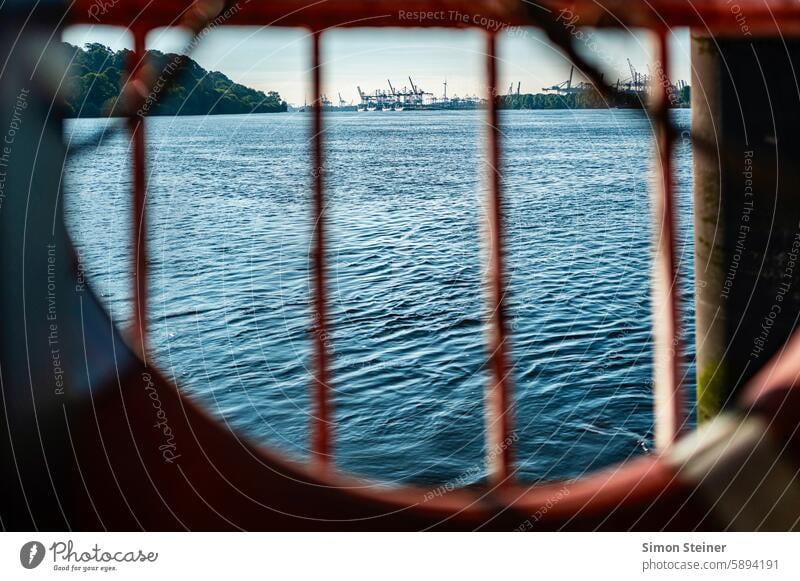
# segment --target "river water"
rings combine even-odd
[[[483,391],[487,382],[481,254],[483,153],[480,144],[485,129],[482,112],[332,113],[326,116],[329,254],[336,462],[342,469],[393,482],[476,482],[484,476]],[[639,112],[622,110],[582,111],[502,111],[509,307],[513,362],[515,454],[521,480],[534,481],[571,477],[642,453],[652,445],[652,349],[649,293],[652,240],[649,187],[652,163],[652,126]],[[310,366],[309,261],[312,163],[308,143],[310,117],[304,113],[246,116],[149,118],[148,199],[150,240],[152,359],[171,377],[212,412],[249,437],[301,459],[308,456]],[[119,133],[68,166],[65,211],[90,281],[119,325],[130,317],[130,182],[128,140]],[[679,142],[675,162],[680,226],[681,295],[687,308],[685,342],[692,344],[691,150]],[[79,142],[106,122],[86,119],[68,122],[66,136]],[[677,125],[689,128],[689,111],[675,111]],[[692,397],[694,378],[692,365],[687,368],[687,397]]]

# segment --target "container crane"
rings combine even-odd
[[[629,85],[629,89],[636,92],[640,92],[646,90],[649,82],[649,75],[638,73],[632,64],[629,58],[627,60],[631,75],[631,79]]]
[[[568,80],[562,82],[556,85],[549,87],[544,87],[542,91],[552,91],[560,94],[562,93],[567,94],[573,92],[573,88],[572,84],[574,73],[574,65],[571,65],[570,72]]]

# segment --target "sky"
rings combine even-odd
[[[332,30],[324,33],[321,43],[324,91],[336,103],[339,92],[346,103],[358,103],[357,85],[366,92],[388,89],[387,78],[398,89],[409,84],[408,77],[425,90],[441,96],[446,79],[448,96],[484,95],[484,34],[480,30],[365,28]],[[291,104],[299,105],[311,100],[309,71],[311,43],[306,30],[286,28],[222,27],[208,32],[191,55],[204,68],[223,72],[236,82],[264,91],[276,90]],[[558,50],[550,45],[539,30],[516,27],[498,35],[499,85],[501,94],[520,83],[522,93],[534,93],[567,79],[571,64]],[[655,48],[652,37],[645,32],[587,30],[583,42],[585,56],[603,69],[612,81],[630,77],[627,58],[639,72],[646,72]],[[68,28],[63,35],[64,41],[77,45],[98,41],[115,50],[132,47],[132,38],[125,29],[102,26],[78,26]],[[676,29],[670,37],[670,77],[690,81],[689,34],[687,29]],[[148,36],[148,48],[179,53],[188,40],[186,34],[175,29],[158,29]]]

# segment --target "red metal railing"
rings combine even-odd
[[[96,0],[74,0],[70,15],[74,23],[97,24],[98,7],[102,7],[101,24],[128,27],[138,26],[147,29],[212,20],[227,8],[239,6],[224,20],[226,25],[278,26],[309,28],[320,31],[332,28],[371,27],[417,27],[480,28],[481,18],[509,26],[522,26],[537,24],[531,20],[531,10],[538,10],[544,15],[554,15],[565,9],[578,18],[577,26],[621,28],[639,27],[656,31],[665,25],[673,27],[691,27],[721,35],[742,35],[741,21],[746,21],[750,35],[777,34],[779,22],[782,34],[800,33],[800,16],[795,3],[790,0],[739,1],[736,16],[731,11],[731,3],[726,0],[602,0],[541,0],[534,2],[519,0],[371,0],[363,2],[348,0],[283,0],[271,2],[220,0],[197,2],[190,0],[123,0],[101,3]],[[437,11],[458,13],[461,18],[412,21],[403,16],[413,12],[433,12]]]
[[[326,239],[325,218],[324,159],[322,91],[322,67],[320,59],[320,31],[315,31],[312,35],[312,89],[314,100],[312,137],[313,143],[314,181],[313,214],[313,278],[312,311],[314,330],[314,343],[315,365],[312,389],[312,399],[314,406],[312,417],[312,451],[315,461],[322,470],[328,469],[332,461],[331,450],[331,418],[329,388],[329,357],[327,343],[329,337],[327,313],[326,270]]]
[[[654,190],[654,201],[656,232],[659,237],[656,247],[653,284],[654,386],[655,441],[658,449],[664,449],[676,440],[684,424],[682,402],[680,321],[680,309],[678,291],[678,274],[675,255],[676,243],[672,166],[673,144],[674,137],[669,128],[669,89],[666,80],[669,69],[668,30],[662,27],[657,34],[658,65],[655,71],[661,71],[654,94],[653,115],[656,121],[655,144],[657,155],[657,184]]]
[[[430,21],[430,25],[455,27],[478,26],[477,15],[507,25],[532,24],[526,3],[454,0],[425,1],[311,2],[294,0],[274,3],[251,3],[231,14],[224,24],[260,24],[310,27],[312,42],[312,89],[315,102],[312,130],[313,188],[312,299],[314,368],[311,387],[313,407],[311,437],[313,465],[324,474],[332,467],[332,426],[328,342],[330,335],[326,289],[325,168],[320,42],[326,28],[337,26],[401,26],[420,25],[401,18],[398,12],[420,10],[454,10],[468,17],[446,21]],[[485,233],[487,292],[487,341],[490,381],[486,389],[486,427],[487,471],[494,486],[509,484],[514,474],[511,440],[513,414],[505,304],[506,276],[504,263],[501,158],[501,133],[498,126],[496,33],[486,32],[486,69],[489,103],[486,122],[486,206]],[[677,290],[676,245],[671,157],[674,137],[670,129],[667,83],[660,83],[650,114],[655,124],[658,181],[654,193],[658,239],[654,271],[655,398],[656,442],[663,450],[679,437],[684,422],[681,397],[680,307]],[[677,24],[707,24],[729,31],[728,9],[717,2],[694,6],[689,3],[660,0],[641,5],[618,1],[605,2],[603,12],[592,2],[548,2],[552,12],[566,8],[579,17],[580,25],[644,25],[657,32],[657,66],[666,76],[669,66],[666,22]],[[146,352],[147,275],[145,121],[136,115],[137,107],[129,108],[133,148],[134,314],[130,338],[143,356]],[[176,0],[167,2],[122,2],[110,8],[105,23],[132,27],[136,46],[130,66],[131,84],[147,85],[144,39],[147,30],[166,23],[187,22],[194,32],[203,4],[188,8],[189,2]],[[762,6],[742,5],[753,31],[774,27],[773,16],[782,15],[787,27],[800,26],[800,14],[774,1],[771,15]],[[85,21],[91,1],[77,0],[73,12],[76,21]],[[224,7],[215,2],[216,12],[205,14],[209,21]]]
[[[133,173],[132,235],[133,247],[132,279],[133,285],[133,314],[130,335],[131,344],[142,357],[146,357],[147,323],[148,302],[147,265],[146,169],[145,162],[146,157],[145,120],[136,114],[136,108],[132,108],[128,119],[133,147],[132,165]],[[128,63],[130,79],[141,79],[146,68],[146,30],[141,28],[133,29],[134,49]]]
[[[497,486],[510,483],[513,473],[512,421],[513,417],[508,337],[505,308],[506,280],[503,239],[501,132],[499,126],[496,96],[498,92],[496,33],[489,31],[486,35],[485,69],[488,101],[486,125],[486,215],[485,219],[487,327],[489,382],[486,389],[486,428],[487,472],[491,483]],[[652,117],[656,123],[655,144],[658,154],[658,186],[655,191],[659,240],[657,246],[654,280],[655,390],[656,441],[659,448],[665,448],[677,438],[683,424],[681,399],[680,354],[678,335],[679,307],[676,289],[675,236],[671,166],[672,136],[668,128],[668,87],[660,82]],[[330,336],[326,287],[325,170],[322,95],[322,64],[320,56],[320,41],[324,31],[315,28],[312,32],[311,82],[314,101],[312,133],[313,184],[312,301],[314,366],[312,376],[311,448],[314,466],[325,472],[332,464],[332,426],[328,342]],[[136,107],[130,107],[129,118],[133,147],[133,318],[130,334],[131,343],[142,356],[146,356],[148,298],[147,294],[146,159],[145,124]],[[143,86],[147,78],[145,39],[148,28],[139,25],[133,28],[134,49],[129,66],[130,80]],[[660,70],[668,71],[668,42],[665,28],[659,28],[657,39]],[[183,9],[181,13],[183,20],[197,17],[193,11]]]
[[[486,41],[486,72],[489,97],[487,110],[486,131],[487,150],[486,155],[486,245],[487,249],[486,264],[487,278],[488,346],[490,375],[486,393],[486,430],[487,470],[490,481],[497,486],[507,483],[512,474],[512,448],[511,444],[512,406],[511,384],[508,352],[509,348],[505,308],[506,285],[503,238],[504,229],[502,207],[502,160],[500,155],[501,139],[497,109],[498,80],[497,75],[496,34],[488,32]]]

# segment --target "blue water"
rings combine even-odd
[[[482,112],[331,113],[327,118],[329,254],[336,462],[342,469],[390,481],[430,482],[480,480],[483,466],[483,389],[487,382],[481,265],[483,120]],[[649,291],[652,238],[649,195],[652,127],[635,111],[509,111],[502,114],[510,315],[514,369],[516,458],[522,480],[535,481],[571,477],[645,452],[652,442],[652,352]],[[310,194],[309,115],[277,115],[159,118],[148,120],[152,360],[213,413],[254,439],[301,458],[308,456],[310,335],[309,294]],[[97,150],[73,161],[66,175],[66,213],[90,279],[119,325],[129,320],[130,177],[127,138],[116,134]],[[678,143],[676,165],[681,237],[679,256],[687,323],[692,320],[691,153],[687,143]],[[67,137],[80,141],[105,123],[99,119],[68,122]],[[676,111],[677,124],[689,127],[689,111]],[[691,366],[687,369],[687,396],[691,398],[694,378]],[[693,325],[687,324],[684,340],[693,345]]]

